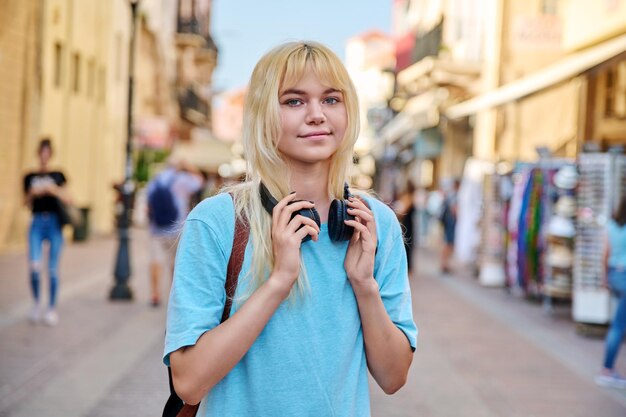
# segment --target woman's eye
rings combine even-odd
[[[284,101],[284,104],[288,106],[294,107],[299,105],[303,103],[302,102],[300,99],[289,99]]]
[[[329,104],[336,104],[340,102],[338,98],[334,97],[327,97],[324,101],[324,103]]]

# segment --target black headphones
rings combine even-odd
[[[347,212],[348,207],[347,200],[351,195],[349,190],[347,182],[344,186],[344,200],[335,199],[331,202],[328,219],[328,230],[331,241],[343,241],[350,240],[354,229],[343,222],[346,220],[353,220],[356,218]],[[262,205],[271,216],[274,208],[278,203],[261,181],[259,189]],[[293,213],[292,218],[299,214],[315,221],[318,226],[321,226],[319,214],[315,208],[306,208]],[[309,234],[302,240],[305,242],[311,239]],[[303,200],[295,200],[288,203],[291,204]]]

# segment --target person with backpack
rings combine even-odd
[[[404,386],[416,344],[417,330],[413,318],[406,257],[400,224],[392,210],[380,201],[349,186],[359,122],[356,91],[343,64],[331,50],[315,42],[287,42],[264,54],[253,71],[244,106],[243,142],[247,164],[246,180],[198,204],[186,218],[178,248],[173,282],[168,305],[163,363],[170,366],[174,390],[185,403],[184,415],[256,417],[287,416],[370,416],[368,370],[385,393],[392,394]]]
[[[155,176],[147,185],[147,201],[149,225],[149,230],[151,235],[150,246],[151,260],[150,264],[151,306],[158,307],[161,303],[161,276],[165,270],[173,272],[177,236],[180,231],[180,226],[190,210],[190,198],[203,187],[203,179],[198,170],[194,167],[184,162],[171,161],[168,167]]]

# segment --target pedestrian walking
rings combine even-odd
[[[455,236],[458,204],[458,197],[459,181],[455,178],[449,187],[444,190],[444,197],[440,220],[442,225],[443,231],[444,242],[441,253],[441,273],[448,274],[451,270],[451,260],[454,252]]]
[[[63,245],[63,240],[61,216],[62,204],[69,204],[71,201],[66,189],[66,177],[62,171],[50,169],[50,161],[53,154],[52,141],[48,138],[44,138],[39,142],[38,153],[39,165],[37,170],[25,175],[23,183],[25,202],[32,212],[32,218],[28,233],[28,255],[30,278],[30,284],[34,305],[29,315],[30,322],[37,323],[41,321],[45,324],[52,326],[56,325],[59,319],[56,307],[59,284],[59,262]],[[44,255],[44,244],[47,240],[47,264],[49,297],[47,308],[43,308],[40,291],[40,286]]]
[[[414,222],[416,211],[414,200],[415,198],[415,188],[410,180],[405,187],[395,200],[393,206],[399,221],[402,226],[408,266],[409,276],[411,276],[413,271],[413,251],[415,244],[415,222]]]
[[[367,369],[388,395],[403,387],[412,358],[417,331],[413,321],[406,258],[400,226],[392,210],[378,200],[348,188],[354,146],[358,133],[358,106],[354,86],[338,57],[324,46],[314,42],[289,42],[275,48],[262,57],[253,71],[244,108],[243,140],[248,167],[246,181],[226,189],[233,194],[223,193],[203,201],[187,217],[179,244],[173,286],[168,306],[164,361],[171,368],[175,390],[187,404],[200,404],[197,416],[251,416],[308,415],[325,416],[370,415]],[[225,280],[237,225],[248,224],[249,238],[230,313],[221,321],[226,302]]]
[[[599,385],[626,389],[626,379],[616,371],[615,366],[616,359],[626,330],[626,196],[620,201],[613,217],[607,224],[607,236],[605,244],[605,255],[606,279],[605,283],[618,298],[618,304],[608,332],[606,336],[604,362],[602,371],[596,378],[596,383]]]
[[[151,291],[150,302],[153,307],[159,307],[162,299],[161,292],[161,277],[166,270],[172,278],[176,249],[177,237],[180,232],[180,226],[189,212],[191,198],[203,187],[203,178],[198,169],[184,161],[177,161],[171,160],[168,167],[155,176],[147,185],[147,190],[149,230],[151,236],[150,245],[150,285]]]

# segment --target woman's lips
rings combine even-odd
[[[301,138],[310,139],[319,139],[327,137],[330,133],[330,132],[323,131],[319,131],[317,132],[313,132],[302,135],[300,135]]]

